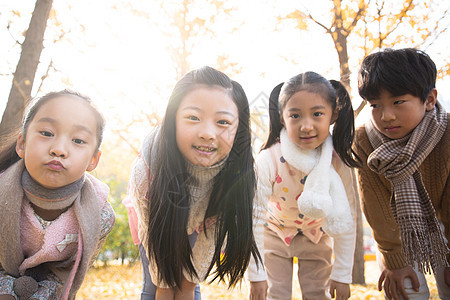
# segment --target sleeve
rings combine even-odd
[[[123,199],[122,204],[126,207],[128,216],[128,220],[130,231],[132,238],[132,240],[135,245],[139,245],[140,243],[138,235],[138,219],[137,215],[136,210],[133,205],[132,200],[130,196],[127,196]],[[130,185],[127,188],[130,189]],[[129,193],[129,190],[128,191],[127,193]]]
[[[148,183],[149,173],[149,169],[141,152],[133,162],[129,180],[128,189],[126,198],[124,200],[125,204],[128,205],[127,209],[129,214],[130,230],[133,236],[133,240],[139,241],[147,251],[147,245],[148,237],[147,239],[149,208],[149,202],[147,198]]]
[[[93,253],[89,266],[89,268],[91,268],[98,256],[104,243],[105,243],[107,237],[112,230],[113,227],[115,223],[115,216],[114,211],[112,207],[108,201],[106,201],[101,211],[101,228],[99,240],[97,244],[97,246],[94,252]]]
[[[383,264],[389,269],[397,269],[406,266],[406,261],[402,253],[400,236],[398,227],[390,208],[390,183],[382,176],[374,172],[368,167],[367,162],[368,156],[373,150],[366,133],[364,127],[359,127],[356,133],[355,144],[354,149],[356,153],[362,160],[362,167],[357,169],[359,187],[362,209],[368,223],[372,229],[374,238],[383,257]]]
[[[335,281],[350,284],[352,281],[352,275],[356,237],[356,215],[357,217],[356,207],[357,195],[355,191],[356,178],[355,177],[354,170],[350,168],[341,162],[338,170],[337,171],[343,183],[346,193],[353,220],[353,230],[346,234],[344,234],[334,238],[334,244],[333,248],[335,259],[330,278]]]
[[[257,182],[257,186],[255,194],[253,214],[253,229],[255,240],[257,246],[263,262],[264,262],[264,224],[266,220],[266,211],[267,203],[272,193],[272,184],[276,174],[275,166],[274,166],[269,149],[261,151],[255,162],[256,168]],[[254,282],[267,280],[267,276],[264,265],[257,264],[252,255],[247,274],[247,279]]]

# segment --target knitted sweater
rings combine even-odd
[[[275,232],[285,244],[289,245],[293,237],[300,232],[310,239],[313,243],[317,243],[324,234],[320,227],[322,222],[320,219],[309,219],[299,211],[297,200],[303,189],[307,175],[293,166],[294,162],[287,161],[282,152],[281,143],[276,143],[268,149],[261,151],[256,160],[258,179],[257,191],[255,203],[255,237],[260,253],[264,254],[264,225]],[[344,283],[352,283],[352,271],[355,242],[355,231],[336,237],[334,241],[334,248],[335,260],[330,278],[336,281]],[[333,153],[332,163],[334,168],[343,182],[349,203],[354,223],[356,218],[355,203],[355,192],[353,188],[353,171],[343,163],[336,153]],[[251,281],[259,281],[267,279],[264,269],[257,268],[252,258],[246,277]],[[295,153],[296,149],[288,150]]]
[[[108,234],[111,230],[115,221],[114,213],[107,199],[109,189],[106,185],[87,173],[85,182],[81,190],[81,195],[74,203],[72,209],[78,221],[80,236],[78,242],[78,250],[70,257],[62,260],[52,261],[48,264],[49,269],[64,285],[64,294],[68,294],[68,299],[74,299],[77,292],[80,287],[87,272],[96,257]],[[21,224],[23,207],[28,201],[24,194],[20,181],[23,170],[23,161],[21,160],[0,174],[0,221],[0,266],[0,270],[4,270],[8,274],[15,277],[19,276],[19,268],[26,258],[21,241]],[[74,269],[74,262],[78,261],[78,266]],[[14,195],[14,199],[8,196]]]
[[[367,220],[373,231],[374,238],[382,255],[385,266],[389,269],[398,269],[406,266],[405,258],[402,252],[399,229],[393,215],[390,204],[391,190],[391,184],[385,177],[369,169],[367,165],[367,158],[374,150],[369,141],[364,124],[356,130],[354,150],[363,161],[363,167],[357,170],[362,207]],[[436,146],[419,168],[426,189],[429,195],[436,213],[437,217],[445,227],[444,234],[447,240],[450,241],[450,152],[450,125],[448,125],[444,135]]]
[[[188,235],[197,232],[198,236],[192,251],[192,261],[198,276],[191,275],[185,270],[183,275],[189,282],[198,283],[205,280],[206,274],[212,260],[215,248],[215,234],[214,219],[209,220],[206,225],[206,234],[203,230],[203,221],[209,201],[213,185],[213,179],[223,167],[225,161],[222,161],[215,165],[210,167],[200,167],[193,165],[186,161],[186,167],[188,172],[191,176],[187,183],[189,195],[189,210],[188,225],[186,229]],[[158,132],[157,130],[146,137],[143,143],[141,151],[133,164],[130,177],[127,196],[133,204],[138,216],[138,236],[149,257],[149,270],[154,284],[159,287],[165,288],[169,287],[166,283],[158,280],[158,271],[154,262],[148,252],[149,204],[151,200],[147,199],[149,177],[153,175],[151,171],[152,162],[156,158],[152,149],[152,145]],[[150,155],[150,162],[146,161]]]

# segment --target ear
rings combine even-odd
[[[16,152],[19,157],[23,159],[25,155],[25,141],[24,137],[22,133],[20,133],[17,140],[16,147]]]
[[[330,125],[334,124],[337,119],[338,115],[338,110],[337,107],[333,113],[331,120],[331,124]]]
[[[86,171],[93,171],[97,166],[99,162],[101,156],[101,152],[99,149],[93,156],[90,163],[87,168]]]
[[[427,98],[425,102],[426,107],[426,111],[430,111],[434,108],[437,101],[437,89],[433,88],[435,89],[432,89]]]

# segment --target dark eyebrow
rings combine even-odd
[[[311,108],[312,110],[321,109],[325,109],[325,106],[321,105],[318,105],[314,106]],[[293,108],[289,108],[288,111],[301,111],[301,109],[294,107]]]
[[[235,114],[227,110],[220,110],[215,113],[216,115],[223,114],[229,115],[233,117],[235,117]],[[183,110],[194,110],[200,112],[202,111],[202,109],[196,106],[187,106],[182,109]]]
[[[55,124],[59,122],[54,119],[49,117],[44,117],[37,120],[37,122],[42,123],[48,123]],[[85,131],[92,135],[93,134],[91,130],[87,127],[83,125],[75,125],[75,128],[80,131]]]

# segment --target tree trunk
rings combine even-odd
[[[335,0],[334,3],[334,31],[330,32],[338,55],[340,67],[340,80],[350,94],[351,94],[349,62],[347,45],[347,37],[351,29],[344,28],[343,18],[341,8],[341,0]],[[362,218],[362,214],[356,177],[354,174],[353,178],[353,182],[356,198],[356,239],[352,277],[352,283],[357,284],[365,284],[364,265],[364,250]]]
[[[365,271],[364,248],[364,238],[362,222],[362,213],[358,187],[356,175],[353,172],[353,187],[355,192],[356,198],[356,241],[354,257],[354,262],[352,274],[352,284],[365,284]]]
[[[2,120],[0,124],[0,136],[10,133],[12,129],[16,128],[21,122],[24,110],[26,106],[31,99],[31,92],[35,76],[43,46],[44,35],[49,15],[53,0],[37,0],[35,6],[28,29],[26,33],[24,43],[23,41],[21,55],[15,71],[11,88],[6,108],[3,114]]]

